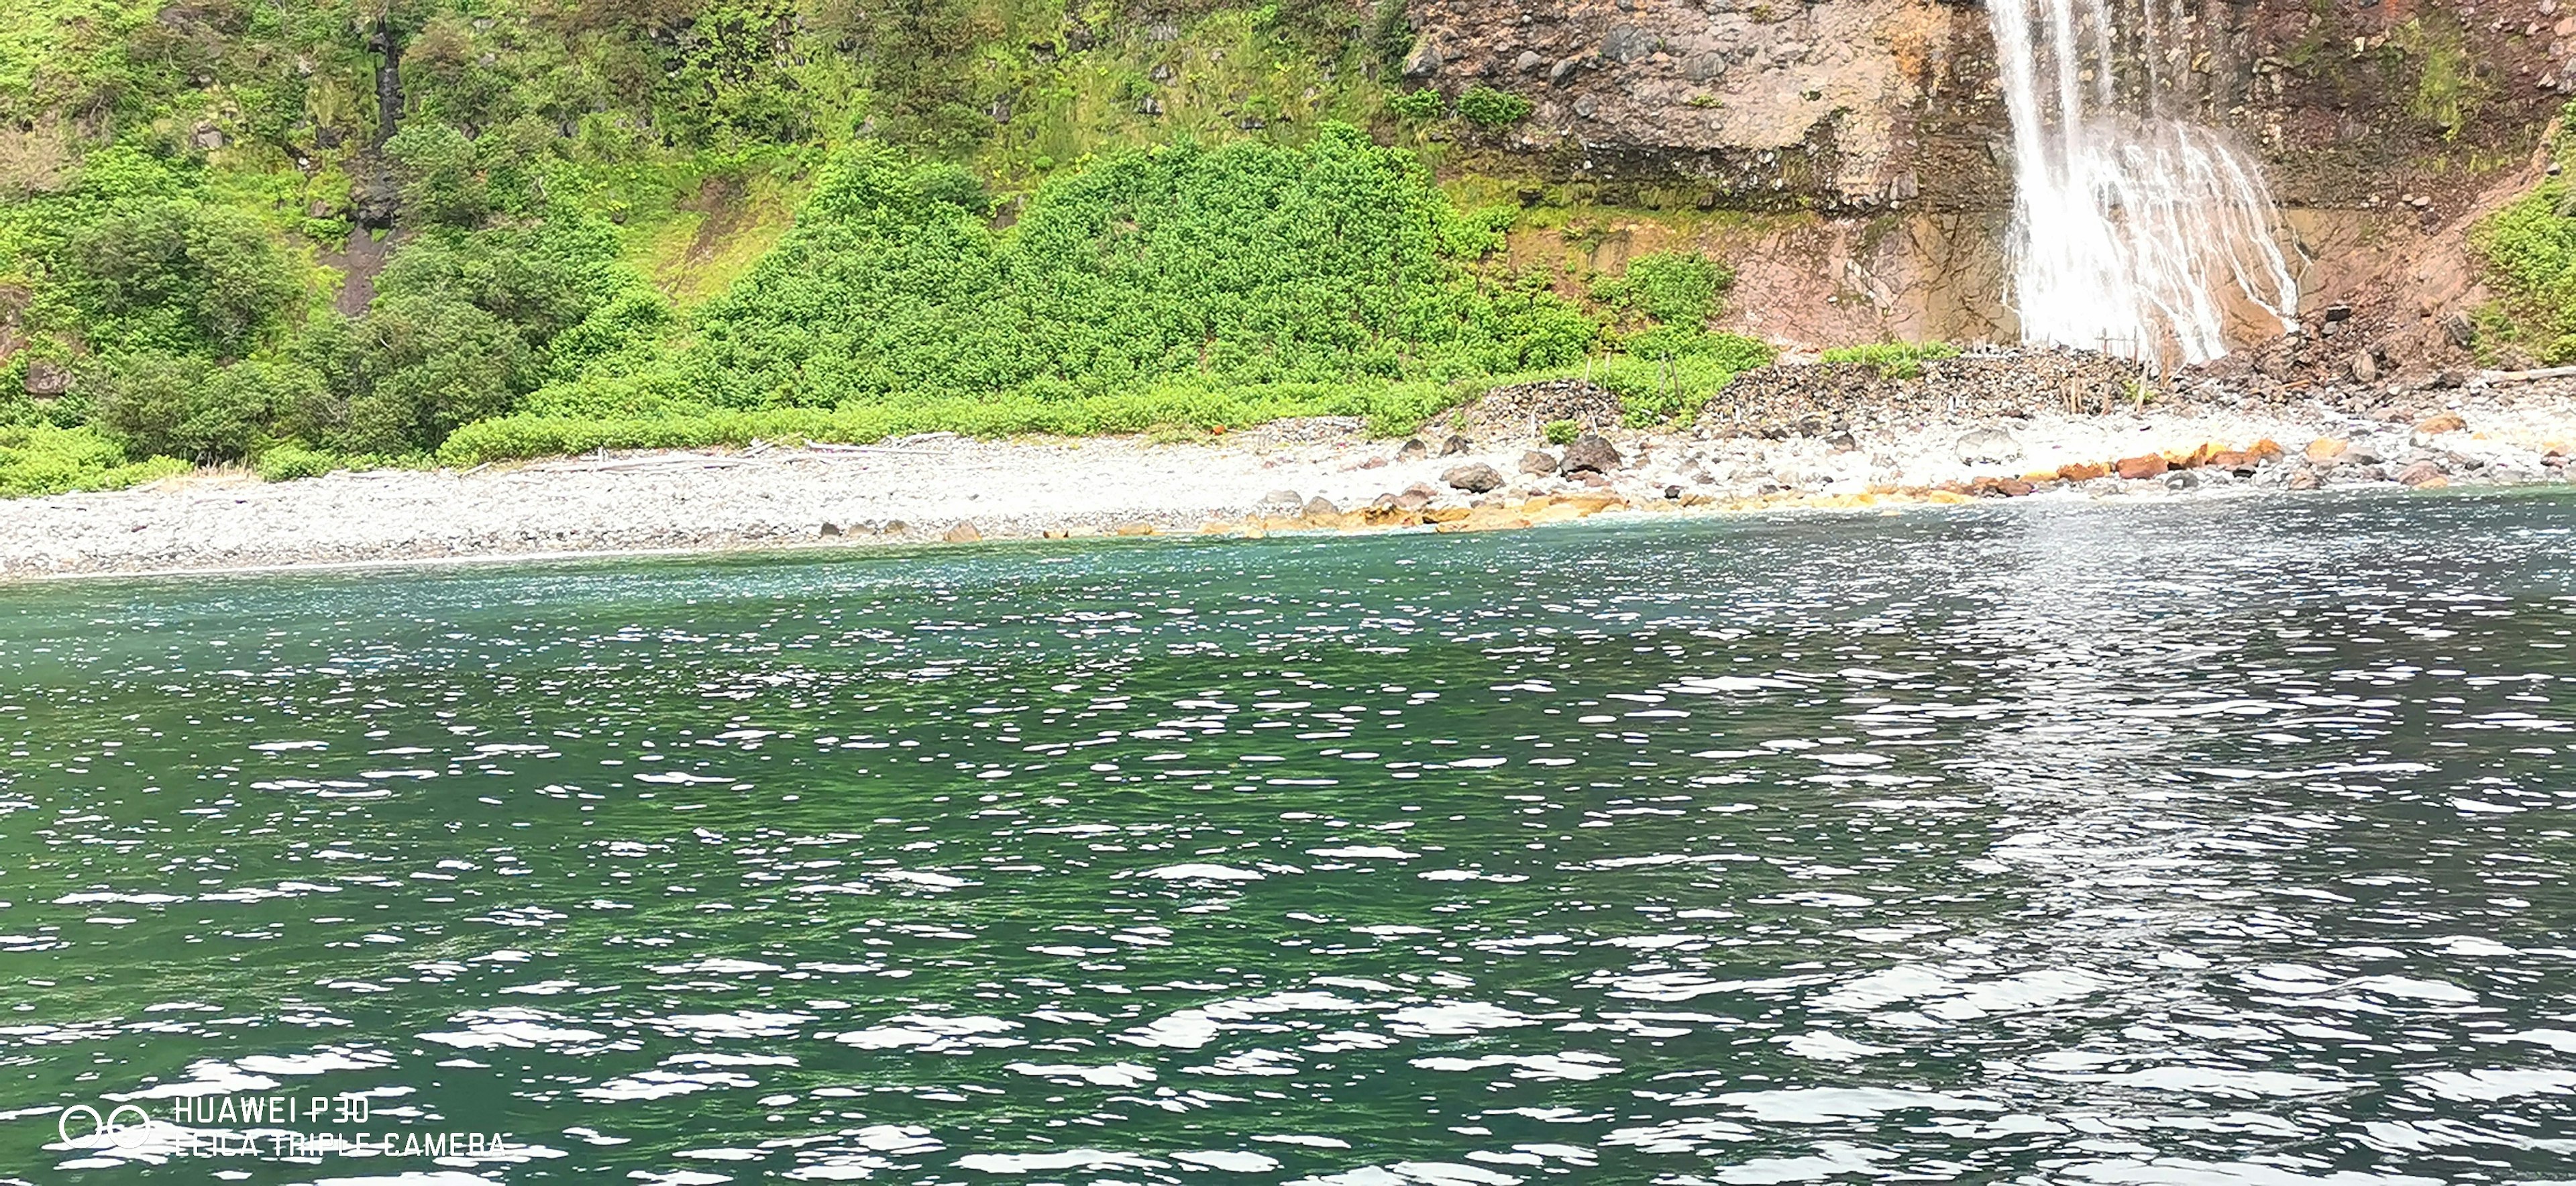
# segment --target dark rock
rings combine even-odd
[[[1667,500],[1678,500],[1682,497],[1683,489],[1680,485],[1667,485],[1662,493]]]
[[[1437,47],[1427,39],[1405,59],[1402,67],[1403,75],[1411,79],[1424,79],[1436,74],[1443,63],[1443,58]]]
[[[1420,510],[1430,505],[1436,497],[1429,491],[1418,486],[1392,496],[1391,505],[1406,510]]]
[[[1504,482],[1503,475],[1491,466],[1483,463],[1471,463],[1450,468],[1442,474],[1442,480],[1451,487],[1473,493],[1484,493],[1501,487]]]
[[[905,521],[897,519],[887,521],[880,529],[880,533],[886,535],[898,535],[906,533],[909,529],[909,524]]]
[[[1524,474],[1543,475],[1557,472],[1558,462],[1556,456],[1536,449],[1523,452],[1519,462],[1519,470]]]
[[[1401,444],[1395,454],[1395,462],[1402,463],[1419,459],[1428,455],[1428,446],[1418,438],[1410,438]]]
[[[2195,490],[2201,484],[2198,475],[2187,470],[2169,472],[2165,477],[2165,485],[2169,490],[2180,491]]]
[[[1569,476],[1574,476],[1587,473],[1602,474],[1619,466],[1624,459],[1617,449],[1604,437],[1596,433],[1585,433],[1567,446],[1560,465],[1560,471]]]
[[[59,396],[69,391],[74,377],[70,368],[54,361],[39,358],[29,360],[24,375],[24,389],[29,395],[41,397]]]
[[[1462,454],[1470,452],[1472,447],[1470,443],[1463,435],[1451,435],[1444,442],[1439,454],[1444,457]]]
[[[842,529],[834,523],[825,522],[820,525],[819,536],[823,538],[837,538],[843,534]]]
[[[2473,347],[2477,337],[2476,327],[2468,317],[2456,310],[2444,315],[2440,321],[2440,326],[2445,335],[2453,345],[2463,349]]]

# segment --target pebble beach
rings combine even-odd
[[[2433,491],[2457,487],[2566,484],[2576,443],[2576,390],[2536,384],[2429,392],[2352,411],[2350,401],[2262,402],[2221,393],[2104,411],[1962,402],[1963,408],[1765,422],[1707,416],[1689,433],[1635,433],[1598,423],[1576,443],[1552,444],[1535,434],[1537,416],[1460,414],[1409,439],[1371,438],[1359,422],[1317,418],[1180,441],[1133,438],[975,440],[935,434],[869,446],[790,445],[584,457],[458,471],[386,469],[267,484],[243,472],[206,471],[127,490],[0,502],[0,579],[759,548],[953,544],[1016,539],[1356,531],[1512,529],[1599,515],[1762,512],[1801,508],[1917,505],[2012,497],[2165,499],[2374,487]]]

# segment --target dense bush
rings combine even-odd
[[[1415,120],[1437,119],[1446,109],[1446,100],[1438,90],[1425,88],[1411,91],[1401,91],[1389,96],[1386,102],[1387,109],[1400,118]]]
[[[1008,233],[992,231],[946,169],[920,168],[884,145],[861,145],[836,158],[784,242],[695,320],[696,345],[668,362],[678,380],[633,367],[607,381],[633,392],[693,388],[721,407],[832,406],[851,401],[1020,395],[1042,401],[1094,395],[1161,378],[1197,375],[1250,384],[1423,380],[1558,365],[1580,358],[1596,332],[1581,312],[1542,289],[1484,281],[1464,265],[1500,242],[1491,223],[1454,212],[1410,155],[1372,145],[1354,129],[1332,125],[1303,148],[1241,143],[1213,150],[1182,144],[1113,157],[1042,185]]]
[[[0,427],[0,497],[25,497],[77,490],[114,489],[149,481],[188,470],[188,463],[164,457],[131,463],[118,443],[88,427],[65,428],[39,423]]]
[[[2478,350],[2492,362],[2509,361],[2499,351],[2517,352],[2544,366],[2576,363],[2576,190],[2571,188],[2562,170],[2576,161],[2576,102],[2561,111],[2558,138],[2548,147],[2561,170],[2543,178],[2534,188],[2473,225],[2467,238],[2498,298],[2481,312]]]
[[[73,324],[94,346],[202,352],[225,358],[240,357],[276,331],[303,294],[303,277],[271,232],[238,211],[184,197],[149,197],[112,202],[96,217],[72,223],[46,255],[56,294],[78,312]]]
[[[1456,103],[1458,114],[1471,123],[1488,127],[1502,127],[1518,123],[1529,116],[1535,107],[1532,101],[1520,96],[1483,86],[1471,86],[1459,94]]]
[[[292,362],[248,360],[218,367],[200,356],[145,352],[118,358],[97,384],[94,399],[98,423],[121,437],[134,456],[172,456],[198,462],[243,461],[324,398],[321,377],[310,368]]]

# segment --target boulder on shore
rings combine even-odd
[[[1303,508],[1303,514],[1310,517],[1322,517],[1339,515],[1342,511],[1337,505],[1322,496],[1318,495],[1307,500]]]
[[[1444,457],[1463,454],[1470,452],[1472,448],[1471,444],[1465,436],[1453,434],[1446,439],[1440,451],[1440,455]]]
[[[2440,465],[2430,460],[2420,460],[2403,467],[2395,476],[2395,481],[2415,489],[2440,488],[2448,485],[2448,476]]]
[[[1519,462],[1519,470],[1524,474],[1543,475],[1557,472],[1558,460],[1554,455],[1538,450],[1528,450],[1523,453]]]
[[[2113,470],[2119,478],[2126,480],[2137,480],[2155,477],[2166,472],[2169,467],[2167,459],[2161,455],[2149,454],[2119,460]]]
[[[1398,447],[1394,460],[1401,463],[1420,459],[1428,455],[1428,446],[1418,438],[1409,438]]]
[[[1597,433],[1585,433],[1567,446],[1559,468],[1565,476],[1574,477],[1585,473],[1604,474],[1622,464],[1624,458],[1608,439]]]
[[[943,537],[946,542],[955,543],[979,542],[983,537],[975,525],[970,521],[961,521],[946,532]]]
[[[1977,428],[1962,434],[1957,440],[1955,446],[1958,458],[1964,464],[2000,464],[2020,459],[2024,454],[2022,446],[2010,433],[1994,428]]]
[[[1503,486],[1504,477],[1492,466],[1482,463],[1471,463],[1450,468],[1442,474],[1442,481],[1456,489],[1473,493],[1488,492]]]

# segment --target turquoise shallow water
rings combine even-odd
[[[2495,495],[2133,507],[2034,503],[1880,516],[1678,521],[1474,536],[1122,543],[76,584],[0,589],[0,1177],[23,1182],[1321,1182],[1347,1186],[1537,1182],[2405,1183],[2576,1180],[2576,500]],[[209,1115],[247,1095],[336,1102],[321,1115]],[[123,1105],[122,1133],[64,1137],[63,1108]],[[502,1149],[403,1145],[437,1133],[510,1135]]]

